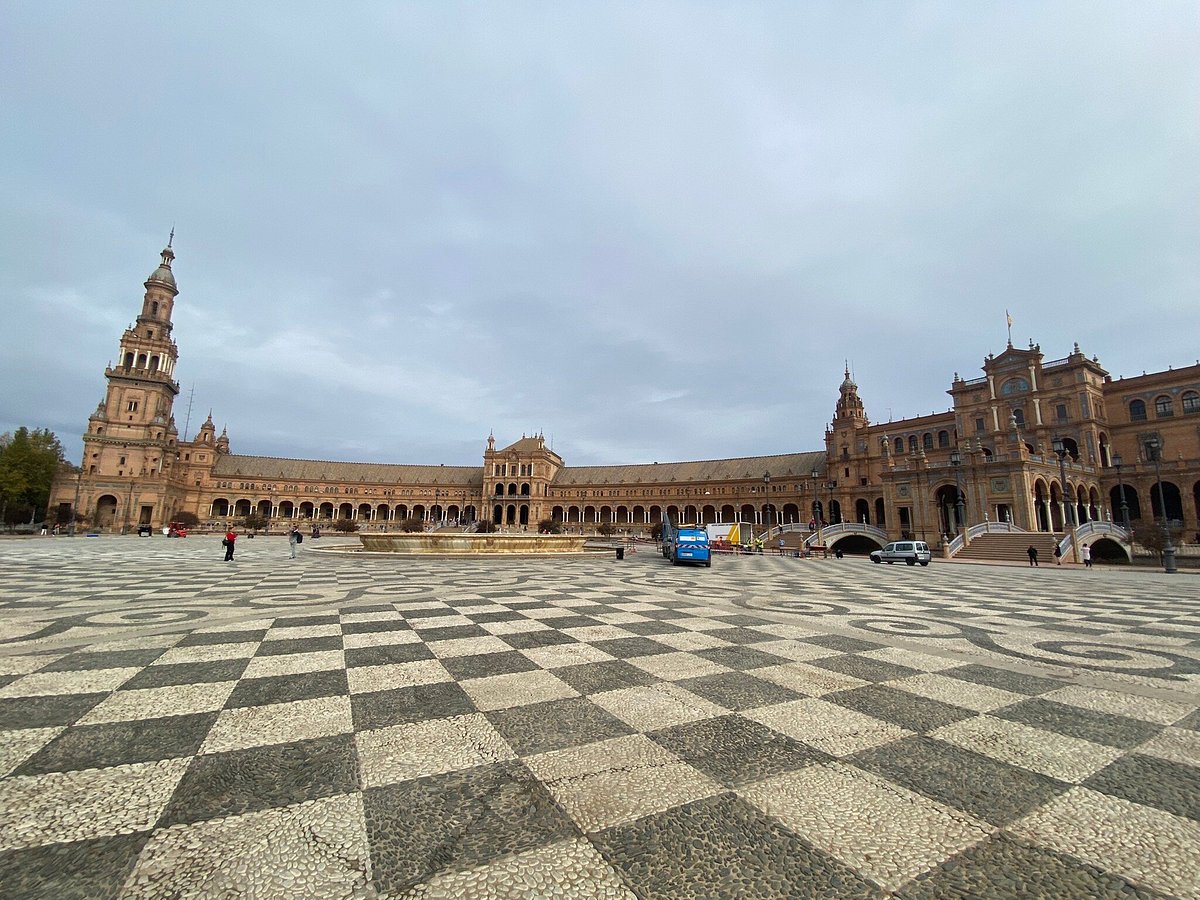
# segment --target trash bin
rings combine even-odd
[[[625,547],[616,547],[616,560],[623,560],[625,557]]]

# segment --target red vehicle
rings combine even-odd
[[[187,527],[181,523],[175,522],[169,524],[168,531],[168,537],[176,537],[185,538],[188,534]]]

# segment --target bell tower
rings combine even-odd
[[[834,419],[826,431],[826,446],[831,471],[840,468],[835,478],[840,475],[842,479],[855,479],[863,477],[866,473],[856,471],[860,463],[865,464],[870,453],[870,446],[867,439],[870,423],[856,385],[846,364],[844,378],[840,386]]]
[[[142,486],[159,481],[167,483],[175,459],[178,436],[172,413],[179,387],[173,378],[178,352],[171,334],[173,305],[178,292],[171,265],[174,259],[173,236],[161,253],[161,262],[148,278],[139,315],[121,337],[117,364],[106,367],[106,395],[90,418],[83,440],[84,452],[82,467],[85,478],[114,480],[114,487],[130,478]]]

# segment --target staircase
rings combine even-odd
[[[1031,544],[1037,548],[1039,563],[1053,565],[1055,561],[1053,551],[1060,537],[1049,533],[1039,532],[1027,533],[990,533],[981,535],[973,539],[969,545],[957,553],[954,558],[961,561],[1004,561],[1028,563],[1027,549]]]

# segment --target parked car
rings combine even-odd
[[[169,537],[178,537],[185,538],[188,534],[187,526],[178,522],[172,522],[168,527],[168,531],[167,533]]]
[[[900,541],[890,543],[880,550],[871,551],[870,556],[872,562],[878,564],[886,562],[888,565],[901,560],[910,566],[918,564],[928,566],[932,556],[927,543],[920,541]]]
[[[149,524],[142,523],[137,526],[137,532],[138,536],[153,536],[153,527]]]

